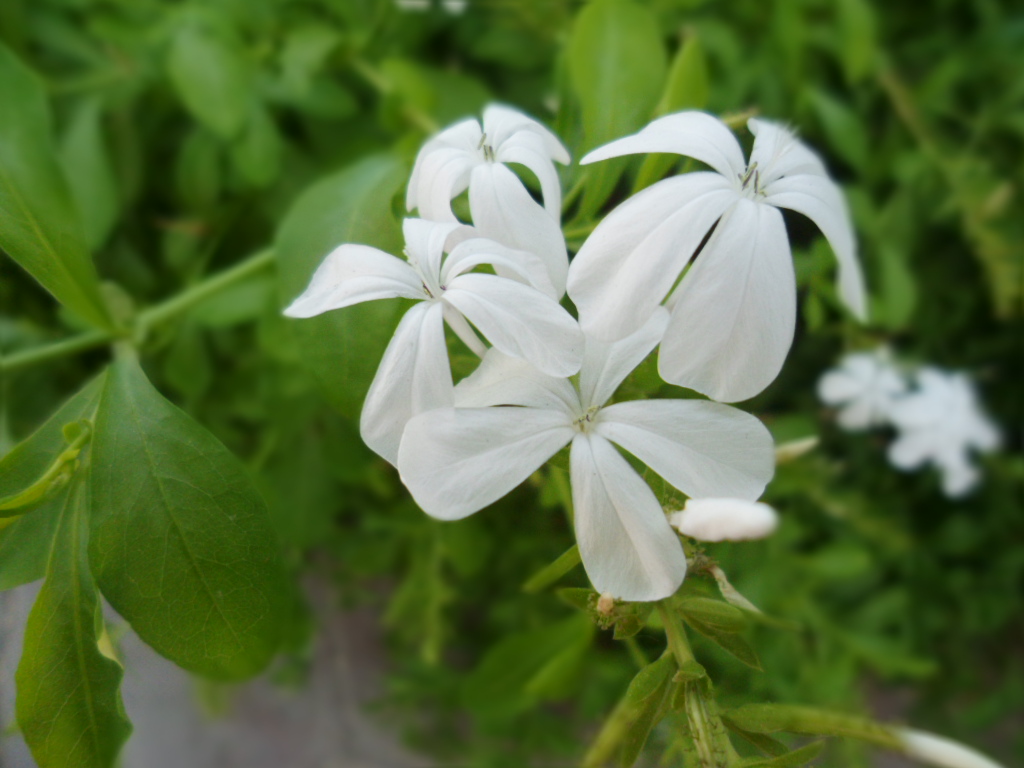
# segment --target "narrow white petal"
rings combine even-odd
[[[442,158],[451,158],[451,153],[440,158],[432,157],[437,151],[442,149],[472,152],[479,146],[482,133],[480,125],[475,119],[468,119],[448,127],[427,141],[419,151],[411,173],[406,196],[406,206],[409,211],[421,206],[421,200],[424,194],[428,194],[436,168],[444,162]]]
[[[662,308],[656,308],[650,318],[639,330],[624,338],[614,342],[603,342],[591,336],[586,336],[584,360],[580,370],[580,398],[585,410],[594,406],[601,406],[611,397],[622,382],[647,356],[661,341],[668,322],[668,311]]]
[[[473,168],[469,194],[473,223],[482,235],[516,249],[535,253],[544,261],[552,284],[560,297],[564,294],[569,262],[560,226],[542,206],[535,201],[512,171],[500,163],[489,163]]]
[[[861,431],[867,429],[875,424],[875,413],[872,400],[862,398],[853,400],[840,410],[837,416],[837,422],[844,429],[848,431]]]
[[[512,407],[458,409],[444,408],[421,414],[408,422],[398,454],[398,466],[401,478],[418,504],[429,514],[439,519],[452,520],[463,518],[494,502],[515,488],[572,439],[574,429],[563,411]]]
[[[801,174],[811,174],[827,177],[827,172],[820,158],[795,137],[791,131],[780,125],[761,119],[753,118],[748,121],[748,128],[755,137],[750,159],[750,168],[756,163],[760,186],[764,187],[781,177]]]
[[[452,280],[444,294],[444,299],[456,308],[497,348],[506,354],[527,360],[543,372],[555,376],[567,377],[579,371],[583,356],[584,339],[577,323],[554,299],[529,286],[499,276],[473,273],[461,275]]]
[[[682,582],[686,572],[686,560],[681,545],[652,491],[613,446],[598,435],[577,434],[573,441],[571,453],[571,475],[576,537],[584,567],[596,591],[627,601],[655,601],[672,595]]]
[[[405,314],[385,352],[365,400],[360,419],[360,431],[365,443],[378,454],[393,464],[397,461],[402,432],[410,418],[422,412],[453,405],[454,396],[443,326],[441,302],[423,302],[413,307]]]
[[[567,284],[568,292],[578,309],[581,325],[588,334],[609,341],[637,331],[671,290],[683,270],[714,223],[738,197],[732,186],[716,173],[700,172],[671,178],[657,183],[630,198],[611,212],[590,235],[571,263]]]
[[[371,300],[401,297],[415,299],[426,298],[420,279],[413,268],[407,263],[378,249],[362,245],[344,244],[331,252],[318,267],[305,291],[284,310],[286,317],[307,318],[332,310]]]
[[[458,234],[465,236],[465,230],[472,234],[472,228],[457,222],[439,222],[416,218],[406,218],[403,222],[403,231],[405,242],[405,248],[411,263],[417,266],[421,275],[429,281],[428,285],[436,291],[446,244]]]
[[[526,132],[518,132],[502,143],[496,152],[496,161],[503,163],[517,163],[523,165],[535,174],[540,184],[545,209],[558,222],[561,217],[561,187],[557,172],[540,136]]]
[[[854,377],[844,368],[826,372],[819,381],[817,388],[819,399],[829,405],[839,405],[862,394],[865,384],[862,380]]]
[[[581,161],[581,165],[629,154],[646,153],[673,153],[692,157],[703,162],[731,180],[742,176],[746,167],[742,150],[734,135],[723,122],[709,114],[697,111],[684,111],[656,119],[638,133],[609,143],[589,153]]]
[[[971,748],[947,738],[921,731],[905,728],[894,729],[902,742],[904,753],[914,759],[939,768],[1004,768],[1001,765]]]
[[[902,434],[890,444],[888,451],[889,462],[899,469],[908,470],[917,468],[932,458],[936,450],[935,439],[938,435],[933,430],[913,430]]]
[[[866,295],[862,271],[856,252],[856,246],[852,225],[842,192],[835,183],[826,177],[809,174],[784,177],[765,187],[765,200],[773,205],[793,210],[811,219],[823,233],[836,255],[838,263],[838,283],[840,296],[855,316],[864,321],[866,317]]]
[[[631,453],[676,488],[691,497],[725,497],[753,500],[758,498],[773,475],[775,463],[773,440],[769,432],[757,418],[737,409],[717,403],[694,400],[639,400],[613,404],[599,411],[596,430]]]
[[[575,389],[568,379],[550,376],[539,371],[535,366],[520,358],[512,357],[492,348],[486,354],[477,369],[455,386],[455,405],[460,408],[512,405],[564,410],[571,421],[583,415]]]
[[[554,133],[537,121],[514,109],[498,104],[492,104],[485,108],[483,116],[484,130],[491,145],[497,149],[517,133],[526,132],[534,134],[541,138],[545,151],[550,158],[564,165],[570,162],[569,153]]]
[[[741,199],[726,213],[674,295],[672,317],[660,349],[659,372],[666,381],[697,390],[718,401],[733,402],[753,397],[767,387],[779,373],[791,344],[795,325],[796,301],[795,279],[789,245],[781,213],[773,207]]]
[[[416,193],[406,199],[414,199],[421,218],[437,221],[457,221],[451,207],[451,200],[457,196],[467,188],[473,167],[481,160],[476,159],[473,154],[464,150],[441,147],[434,150],[424,157],[419,168]]]
[[[488,238],[472,237],[461,242],[452,249],[444,263],[441,275],[441,285],[447,285],[453,278],[483,264],[490,264],[503,276],[530,285],[556,300],[560,298],[551,282],[546,266],[539,256],[532,253],[507,247]]]
[[[701,498],[688,500],[681,511],[670,516],[670,523],[684,535],[698,540],[711,542],[752,540],[764,538],[773,533],[778,524],[778,515],[772,507],[761,502],[731,498]]]

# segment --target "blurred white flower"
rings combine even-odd
[[[551,297],[552,290],[545,266],[534,255],[518,252],[481,237],[469,226],[406,218],[404,225],[407,262],[370,246],[345,244],[332,251],[318,268],[306,290],[285,311],[286,316],[303,318],[366,301],[399,297],[421,301],[405,314],[388,346],[367,395],[361,415],[361,435],[370,448],[392,463],[396,463],[401,435],[407,421],[417,413],[453,404],[452,382],[443,327],[445,321],[468,346],[482,356],[487,351],[466,320],[472,323],[494,347],[511,356],[525,358],[550,375],[569,376],[579,370],[583,353],[583,336],[575,320]],[[522,282],[493,275],[469,272],[486,263],[518,277]]]
[[[932,367],[924,367],[916,374],[917,390],[895,401],[890,411],[890,419],[899,431],[899,436],[889,447],[889,458],[892,464],[907,471],[929,463],[941,471],[943,492],[950,497],[960,497],[969,492],[979,480],[979,472],[971,460],[971,451],[988,452],[996,449],[1000,441],[997,428],[981,410],[973,384],[965,374],[948,372]]]
[[[694,498],[688,500],[681,511],[669,515],[669,523],[684,535],[697,540],[710,542],[750,540],[764,538],[773,533],[778,524],[778,516],[774,509],[765,503],[745,499],[727,498]]]
[[[610,344],[588,337],[578,384],[544,374],[525,362],[490,351],[478,370],[456,387],[456,406],[423,413],[408,422],[399,451],[398,468],[403,481],[422,508],[437,519],[461,519],[496,501],[522,482],[569,442],[576,536],[585,570],[596,589],[620,599],[646,601],[661,599],[675,592],[684,577],[687,564],[681,546],[653,492],[612,444],[618,444],[679,490],[691,496],[757,499],[774,471],[772,439],[758,419],[726,405],[696,400],[646,400],[605,405],[626,376],[650,353],[663,334],[668,314],[660,309],[634,335]]]
[[[823,232],[839,259],[839,294],[858,318],[865,315],[865,293],[851,225],[842,192],[827,174],[821,161],[788,131],[773,123],[752,119],[747,124],[756,137],[748,166],[738,141],[722,121],[705,113],[689,111],[658,118],[637,134],[611,142],[582,158],[584,164],[628,154],[658,152],[688,155],[711,166],[715,171],[690,173],[660,181],[624,202],[599,224],[573,260],[567,285],[586,333],[609,341],[633,333],[668,296],[672,318],[660,351],[659,370],[664,380],[691,388],[723,402],[740,401],[756,395],[775,379],[792,343],[796,310],[795,278],[787,234],[779,207],[791,209],[809,217]],[[674,286],[699,249],[699,253],[675,290]]]
[[[483,113],[483,126],[473,118],[452,125],[430,139],[418,153],[408,187],[406,201],[409,211],[418,208],[421,217],[436,221],[456,222],[450,201],[467,189],[473,224],[481,234],[511,247],[537,254],[544,260],[558,297],[564,294],[568,260],[564,239],[560,228],[561,188],[554,162],[569,163],[568,152],[553,133],[539,123],[518,111],[499,105],[489,105]],[[544,206],[537,203],[507,163],[521,164],[534,173],[540,184]]]
[[[836,369],[826,372],[818,382],[818,393],[821,400],[828,405],[839,407],[837,421],[846,430],[857,431],[887,424],[893,403],[907,391],[907,383],[900,371],[893,364],[891,354],[886,347],[872,351],[847,354]]]
[[[429,10],[431,4],[430,0],[395,0],[395,4],[400,10],[417,12]]]
[[[905,728],[893,729],[902,742],[904,754],[918,761],[941,768],[1002,768],[1001,765],[971,748],[947,738],[921,731]]]

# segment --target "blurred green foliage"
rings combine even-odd
[[[807,221],[787,215],[797,263],[803,324],[780,380],[746,408],[766,421],[780,441],[819,433],[822,448],[781,468],[767,495],[785,522],[767,542],[707,547],[740,591],[768,613],[798,624],[793,630],[758,627],[747,633],[765,671],[750,670],[698,638],[694,647],[726,704],[777,699],[861,712],[907,690],[914,723],[960,737],[1012,762],[1024,758],[1020,721],[1024,706],[1024,459],[1021,455],[1024,262],[1024,14],[994,0],[901,5],[867,0],[472,2],[465,13],[403,11],[389,0],[5,0],[0,6],[0,40],[45,80],[56,119],[53,136],[69,199],[56,201],[81,218],[86,243],[60,250],[66,267],[90,280],[85,248],[91,249],[106,295],[115,289],[129,317],[270,246],[277,269],[261,269],[147,331],[141,363],[154,383],[245,460],[261,487],[295,575],[309,568],[334,578],[345,600],[377,603],[387,624],[393,665],[380,706],[419,748],[473,765],[510,766],[575,759],[634,675],[638,659],[660,655],[661,633],[642,630],[627,644],[594,629],[552,593],[524,594],[519,585],[572,544],[565,475],[554,466],[492,508],[462,522],[438,524],[414,507],[391,468],[361,445],[354,418],[400,309],[382,302],[297,324],[278,315],[330,247],[349,239],[395,249],[405,174],[427,133],[498,99],[552,124],[576,157],[673,109],[696,107],[727,115],[749,110],[793,125],[822,155],[849,195],[872,296],[872,325],[861,329],[844,316],[834,292],[832,255]],[[1005,427],[1003,453],[985,460],[985,482],[967,501],[948,502],[931,474],[901,475],[886,464],[883,437],[842,435],[813,395],[816,378],[845,350],[889,341],[904,357],[974,372],[991,414]],[[69,297],[59,274],[46,287],[69,306],[63,310],[10,260],[0,260],[0,350],[6,356],[72,335],[100,311],[93,291]],[[3,374],[0,380],[0,456],[37,427],[107,359],[107,351],[95,350]],[[680,164],[657,156],[564,170],[567,237],[577,248],[600,211]],[[301,661],[309,624],[296,615],[287,647]],[[867,765],[858,746],[840,745],[831,764]],[[626,385],[651,395],[653,369],[641,368]],[[694,576],[690,589],[711,592],[714,583]],[[655,730],[652,742],[668,742],[668,723]],[[0,245],[24,265],[18,242]],[[578,569],[562,585],[587,586]]]

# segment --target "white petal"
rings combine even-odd
[[[768,431],[758,419],[740,410],[717,403],[694,400],[639,400],[613,404],[599,411],[596,429],[599,433],[627,450],[676,488],[691,497],[724,497],[754,500],[760,496],[774,472],[775,461],[773,441]]]
[[[409,264],[378,249],[362,245],[344,244],[331,252],[318,267],[305,291],[283,311],[286,316],[300,318],[310,317],[332,310],[371,300],[401,297],[415,299],[427,298],[418,275]]]
[[[421,508],[434,517],[447,520],[461,519],[494,502],[515,488],[572,439],[574,430],[563,411],[513,407],[498,408],[440,409],[424,413],[409,421],[399,449],[398,466],[401,478]]]
[[[546,374],[567,377],[579,371],[583,357],[583,335],[576,321],[552,298],[529,286],[499,276],[473,273],[462,275],[452,280],[443,298],[461,312],[496,348],[506,354],[527,360]]]
[[[839,411],[837,421],[842,428],[848,431],[860,431],[865,430],[874,425],[876,420],[872,400],[865,398],[861,398],[852,401]]]
[[[560,226],[544,208],[535,201],[512,171],[500,163],[488,163],[474,168],[471,176],[469,196],[473,223],[482,235],[516,249],[535,253],[544,261],[552,284],[560,296],[564,294],[568,263],[568,258]]]
[[[443,167],[449,162],[453,165],[441,174],[450,177],[457,174],[458,152],[467,153],[464,162],[471,168],[470,154],[479,146],[482,133],[480,125],[475,119],[468,119],[450,126],[429,140],[419,151],[411,174],[406,197],[406,208],[410,211],[418,207],[433,210],[437,208],[447,209],[447,215],[441,218],[454,218],[450,210],[449,200],[464,189],[465,185],[445,200],[438,202],[432,199],[425,203],[424,201],[434,197],[430,191],[435,184],[435,178]],[[457,150],[457,152],[447,152],[437,156],[438,150]],[[434,216],[429,216],[421,209],[421,217],[438,218]],[[452,190],[458,189],[458,184],[453,183]]]
[[[840,296],[855,316],[863,322],[866,318],[866,296],[863,276],[857,255],[852,225],[842,192],[835,183],[826,177],[808,174],[784,177],[765,187],[765,200],[773,205],[793,210],[811,219],[823,233],[836,255],[838,263],[838,282]]]
[[[926,732],[903,728],[895,729],[902,742],[903,750],[905,754],[917,760],[939,768],[1004,768],[1001,765],[969,747],[949,739]]]
[[[755,137],[750,159],[750,168],[756,163],[760,186],[764,187],[781,177],[801,174],[811,174],[827,176],[827,172],[820,158],[797,139],[791,131],[780,125],[761,119],[751,118],[748,122],[748,128]]]
[[[722,217],[714,233],[673,296],[674,309],[660,349],[659,370],[664,380],[697,390],[718,401],[733,402],[753,397],[775,380],[791,345],[795,326],[796,298],[795,279],[789,245],[781,213],[772,207],[742,199]]]
[[[698,540],[711,542],[752,540],[764,538],[773,533],[778,524],[778,515],[772,507],[761,502],[730,498],[701,498],[688,500],[681,511],[670,516],[670,523],[684,535]]]
[[[414,199],[420,216],[425,219],[437,221],[457,221],[451,207],[451,200],[467,188],[473,168],[479,161],[470,153],[464,150],[441,147],[434,150],[425,156],[418,166],[417,189],[415,195],[407,195],[407,200]]]
[[[853,376],[844,368],[828,371],[820,378],[817,388],[819,398],[828,405],[838,405],[846,402],[862,394],[864,390],[864,382]]]
[[[623,155],[642,153],[673,153],[692,157],[703,162],[731,180],[742,176],[746,166],[741,148],[734,135],[723,122],[706,113],[697,111],[684,111],[656,119],[638,133],[609,143],[589,153],[581,161],[581,165]]]
[[[455,277],[483,264],[492,264],[501,275],[530,285],[556,300],[560,298],[550,281],[550,277],[543,261],[536,254],[507,247],[488,238],[472,237],[461,242],[452,249],[444,263],[441,276],[441,284],[446,285]]]
[[[492,348],[487,353],[475,371],[455,386],[455,405],[460,408],[512,405],[564,410],[571,421],[583,414],[575,388],[568,379],[550,376],[539,371],[535,366],[520,358],[512,357]]]
[[[601,406],[611,397],[622,382],[647,356],[661,340],[668,322],[668,311],[657,307],[645,325],[629,336],[614,342],[603,342],[591,336],[586,336],[584,360],[580,372],[580,398],[585,410],[594,406]]]
[[[956,499],[964,497],[976,486],[980,479],[980,471],[966,460],[955,462],[938,464],[942,476],[941,481],[943,492],[948,498]]]
[[[444,251],[447,243],[458,235],[465,236],[467,231],[472,234],[472,228],[457,222],[440,222],[414,218],[406,218],[403,222],[403,231],[405,246],[410,262],[417,267],[422,278],[426,279],[432,289],[437,290]]]
[[[360,419],[360,431],[365,443],[378,454],[393,464],[397,461],[402,432],[410,418],[422,412],[453,405],[454,396],[443,326],[441,302],[423,302],[413,307],[405,314],[385,352],[365,400]]]
[[[890,444],[888,451],[889,462],[899,469],[908,470],[917,468],[932,458],[936,450],[935,440],[936,434],[930,430],[915,430],[902,434]]]
[[[525,131],[540,136],[547,155],[561,164],[568,164],[571,160],[569,154],[556,135],[537,121],[514,109],[498,104],[492,104],[485,108],[483,116],[484,130],[492,147],[499,148],[517,133]]]
[[[557,172],[546,149],[542,138],[535,134],[526,132],[518,132],[502,143],[496,152],[496,161],[503,163],[517,163],[525,166],[535,174],[540,183],[544,207],[556,221],[560,221],[561,213],[561,187]]]
[[[613,446],[598,435],[578,434],[573,440],[571,455],[571,474],[576,536],[584,567],[596,591],[627,601],[655,601],[672,595],[682,582],[686,572],[686,560],[680,543],[652,491]]]
[[[621,338],[639,329],[668,293],[714,223],[738,197],[730,184],[717,174],[703,172],[674,177],[657,183],[630,198],[611,212],[590,235],[569,266],[568,292],[578,309],[581,325],[587,334],[608,340]]]

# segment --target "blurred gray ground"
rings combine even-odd
[[[402,749],[398,737],[363,712],[364,705],[379,696],[384,658],[376,615],[366,610],[347,612],[329,609],[329,598],[318,596],[321,627],[316,637],[312,667],[307,684],[299,690],[286,690],[262,678],[230,690],[228,711],[215,717],[202,713],[194,679],[149,649],[130,632],[121,643],[126,665],[123,692],[125,706],[136,730],[125,748],[122,768],[388,768],[414,768],[429,764]],[[21,651],[23,626],[39,587],[36,583],[0,594],[0,732],[6,732],[14,717],[14,674]],[[0,768],[35,768],[20,735],[0,736]]]

